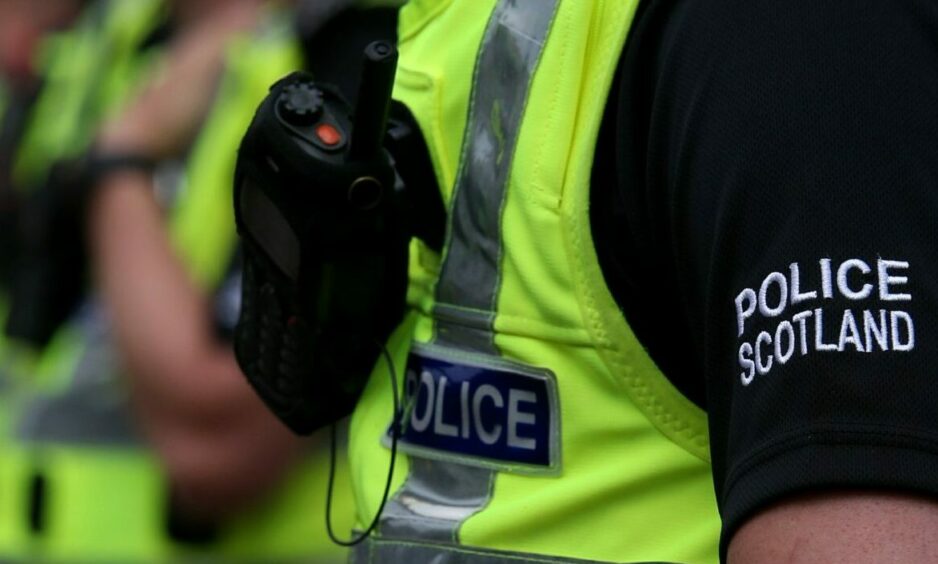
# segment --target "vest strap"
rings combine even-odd
[[[560,0],[500,0],[491,14],[476,61],[468,121],[464,137],[460,168],[451,205],[444,259],[436,292],[436,332],[434,344],[459,350],[498,356],[494,330],[496,300],[500,283],[502,250],[501,217],[508,190],[508,181],[530,86]],[[385,508],[380,528],[383,535],[458,543],[460,526],[490,503],[495,474],[492,470],[471,467],[458,463],[412,457],[409,477]],[[399,560],[381,557],[377,561],[430,561],[402,556]]]

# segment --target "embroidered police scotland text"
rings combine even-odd
[[[791,263],[787,272],[772,272],[763,279],[758,287],[745,288],[736,295],[734,302],[739,344],[738,357],[741,383],[747,387],[758,376],[762,376],[800,356],[821,353],[879,353],[889,351],[904,353],[913,350],[915,345],[915,331],[913,319],[904,306],[912,300],[909,282],[910,264],[906,261],[879,258],[870,262],[856,258],[837,262],[824,258],[815,263]],[[848,305],[856,307],[832,307],[835,302],[840,306]]]

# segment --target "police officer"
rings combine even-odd
[[[35,226],[24,220],[22,201],[45,182],[52,161],[72,151],[81,151],[87,142],[82,120],[99,120],[98,108],[88,100],[119,98],[133,79],[126,72],[136,48],[151,28],[141,24],[160,23],[154,12],[156,2],[122,2],[105,11],[105,4],[88,5],[71,29],[38,39],[29,26],[6,17],[3,24],[19,28],[16,33],[4,34],[6,41],[19,36],[33,43],[34,51],[30,54],[23,43],[13,43],[17,56],[4,58],[20,71],[17,75],[31,74],[34,87],[49,86],[32,92],[22,100],[17,127],[20,131],[4,147],[4,193],[6,201],[13,204],[12,224],[5,231],[5,237],[11,244],[5,248],[5,260],[12,266],[6,275],[22,273],[22,240],[16,237],[18,225]],[[3,336],[2,363],[11,383],[0,392],[3,405],[2,452],[0,459],[0,487],[6,493],[0,497],[0,559],[35,560],[36,541],[31,530],[41,528],[47,515],[41,510],[44,482],[37,472],[30,455],[31,449],[17,432],[25,394],[44,385],[36,378],[35,349]],[[10,2],[4,7],[36,16],[65,7],[65,2],[53,2],[38,8],[25,2]],[[4,279],[3,320],[8,321],[10,279]],[[104,61],[107,71],[94,75],[85,64]],[[75,470],[76,465],[61,464],[60,468]],[[63,99],[72,100],[75,104],[63,104]],[[47,117],[54,107],[54,120]],[[65,65],[65,51],[70,65]]]
[[[40,72],[37,66],[39,47],[47,35],[61,28],[68,26],[76,15],[80,2],[67,0],[44,3],[40,6],[25,2],[11,0],[0,3],[0,106],[0,215],[0,318],[5,317],[8,305],[6,292],[17,243],[18,206],[20,201],[13,185],[12,174],[15,151],[27,127],[29,115],[40,83]],[[0,335],[0,453],[0,490],[6,493],[0,495],[0,553],[6,553],[5,548],[11,540],[12,528],[6,524],[13,518],[13,500],[19,494],[11,492],[13,483],[9,481],[11,464],[7,442],[10,437],[15,403],[15,374],[21,359],[14,351],[16,347]]]
[[[130,378],[130,392],[142,429],[157,449],[175,486],[176,502],[197,518],[210,519],[230,513],[269,489],[304,446],[283,433],[232,375],[234,364],[228,345],[216,337],[210,303],[170,244],[148,171],[126,166],[100,177],[88,213],[89,238],[95,275],[116,330],[116,335]],[[158,161],[181,153],[210,104],[225,43],[212,37],[251,22],[254,2],[241,2],[201,19],[190,35],[180,38],[179,55],[171,62],[166,78],[151,85],[120,118],[105,126],[96,143],[96,153],[103,155],[142,155]],[[233,249],[218,249],[203,255],[226,265]],[[201,218],[206,235],[216,237],[204,223],[210,216]],[[212,187],[191,186],[190,193]]]
[[[377,530],[356,550],[356,562],[733,561],[926,561],[937,556],[934,457],[934,348],[927,344],[938,327],[932,223],[938,174],[936,6],[924,0],[892,2],[713,1],[578,2],[574,0],[413,0],[400,11],[400,65],[394,96],[409,106],[422,130],[449,210],[446,243],[441,256],[413,242],[407,318],[387,344],[407,397],[400,448],[407,456]],[[352,419],[350,453],[361,527],[380,509],[392,420],[388,367],[379,362]]]
[[[13,184],[12,171],[16,149],[27,127],[30,111],[41,83],[41,71],[37,66],[43,40],[50,34],[69,25],[77,15],[81,2],[74,0],[61,0],[45,3],[41,6],[32,6],[27,2],[8,0],[0,4],[0,94],[0,176],[0,287],[7,287],[16,244],[18,198]],[[0,395],[5,387],[6,370],[0,370]],[[6,308],[5,299],[2,308]]]
[[[174,154],[198,132],[185,176],[193,183],[174,200],[169,226],[148,224],[158,241],[176,242],[168,257],[199,303],[166,334],[152,328],[156,320],[144,316],[136,330],[151,331],[147,347],[164,351],[181,365],[150,367],[164,372],[135,372],[136,333],[129,334],[130,346],[117,342],[102,309],[93,301],[82,308],[65,329],[56,332],[19,403],[14,431],[19,442],[13,467],[14,507],[5,514],[2,556],[24,560],[161,561],[185,559],[295,559],[329,562],[342,560],[342,550],[328,543],[322,527],[306,518],[306,506],[324,506],[325,458],[311,456],[309,442],[297,441],[278,428],[236,378],[225,379],[226,344],[217,333],[232,316],[224,285],[234,253],[233,234],[225,221],[228,206],[219,191],[228,185],[237,137],[225,134],[242,126],[271,79],[297,64],[297,48],[284,14],[266,14],[263,25],[253,29],[258,14],[255,2],[217,4],[212,12],[193,13],[195,2],[182,5],[176,21],[185,23],[173,38],[163,79],[112,121],[100,135],[92,161],[103,162],[105,154],[123,158],[93,172],[101,182],[119,182],[121,177],[143,178],[145,202],[154,202],[148,168],[152,160]],[[190,322],[205,330],[211,367],[203,369],[185,363],[193,358],[192,340],[172,341]],[[194,88],[187,106],[153,107],[155,92],[170,87],[178,96],[179,84]],[[162,152],[142,153],[144,147],[126,139],[118,147],[107,145],[119,132],[162,142]],[[137,304],[149,304],[155,295],[122,279],[119,292],[130,292]],[[137,384],[152,374],[175,386],[186,381],[198,389],[145,387]],[[145,110],[157,113],[159,129],[141,130],[134,116]],[[228,47],[232,58],[215,98],[214,89]],[[127,383],[118,381],[123,364],[128,367],[132,406],[126,398]],[[211,401],[220,397],[236,403],[231,410],[214,408]],[[136,246],[137,257],[152,258],[153,247]],[[338,522],[348,522],[346,505],[339,500]],[[137,431],[139,425],[156,448],[149,450]],[[249,31],[233,46],[228,39],[238,30]],[[217,313],[209,296],[217,288],[219,297]],[[120,206],[117,213],[132,215],[133,208]],[[126,9],[141,3],[116,4]],[[198,119],[214,105],[206,120]],[[133,237],[125,229],[119,237]]]

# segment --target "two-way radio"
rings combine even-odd
[[[392,44],[380,40],[367,47],[357,103],[354,109],[335,88],[317,82],[307,73],[294,73],[275,84],[257,112],[240,148],[235,183],[235,216],[245,249],[242,310],[235,338],[235,352],[244,373],[268,406],[294,431],[307,434],[350,413],[389,336],[403,317],[407,279],[408,246],[412,235],[420,236],[432,247],[440,248],[443,229],[443,206],[418,128],[406,119],[388,119],[397,55]]]

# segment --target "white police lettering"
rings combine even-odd
[[[508,446],[515,448],[531,450],[535,450],[537,445],[535,439],[520,436],[518,432],[518,423],[523,424],[534,425],[537,421],[534,413],[525,412],[520,409],[520,402],[536,404],[538,399],[533,392],[511,389],[509,393],[508,432]]]
[[[438,380],[438,388],[436,398],[434,424],[434,433],[441,436],[445,436],[454,437],[458,436],[458,430],[455,425],[444,423],[443,418],[444,413],[443,406],[446,386],[448,382],[447,378],[444,376]]]
[[[461,437],[465,439],[469,438],[470,426],[469,395],[470,386],[468,382],[462,382],[460,390],[461,422]]]
[[[422,415],[418,414],[416,406],[411,413],[411,427],[420,432],[424,431],[428,428],[432,418],[435,392],[434,380],[432,374],[425,370],[421,372],[419,384],[420,388],[417,392],[418,396],[421,391],[425,391],[428,399],[425,405],[425,409]]]
[[[401,451],[413,456],[444,460],[513,473],[553,474],[561,468],[560,413],[555,374],[550,369],[534,367],[496,356],[475,354],[440,346],[416,343],[413,347],[407,361],[404,395],[405,417],[398,443]],[[390,448],[394,426],[389,426],[381,441]]]
[[[501,409],[504,405],[503,399],[499,391],[492,385],[486,384],[479,387],[473,397],[473,417],[476,432],[481,441],[488,445],[494,445],[499,441],[502,431],[502,425],[495,423],[491,428],[487,429],[484,425],[482,414],[482,402],[488,397],[497,409]]]
[[[911,302],[909,262],[879,258],[874,261],[857,258],[836,262],[829,258],[821,258],[815,265],[794,263],[788,265],[786,277],[782,270],[769,273],[757,284],[739,291],[734,300],[738,338],[740,342],[738,348],[739,377],[743,386],[750,386],[757,376],[765,376],[799,357],[814,353],[857,353],[910,352],[915,348],[915,327],[912,315],[907,311],[892,308],[894,302]],[[834,307],[826,303],[834,300],[840,303],[863,302],[854,308]]]
[[[474,387],[470,381],[464,381],[453,384],[447,377],[424,370],[417,379],[416,373],[408,373],[411,388],[416,391],[410,414],[410,427],[418,433],[431,433],[436,436],[478,440],[487,445],[502,443],[510,448],[533,450],[538,448],[537,438],[528,435],[531,427],[538,425],[536,410],[539,400],[538,395],[531,391],[512,388],[501,390],[490,384],[482,384]]]

